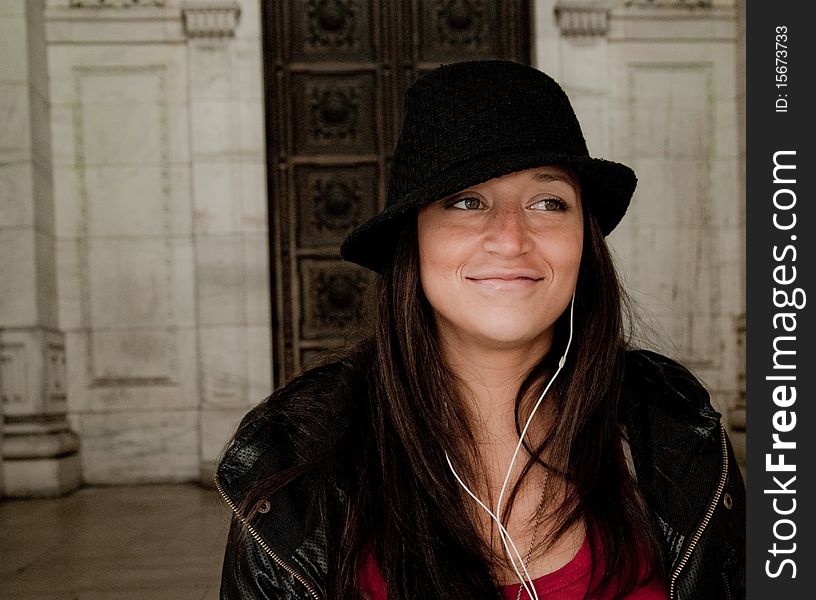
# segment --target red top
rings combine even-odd
[[[591,570],[591,552],[587,537],[574,557],[566,564],[557,570],[533,580],[534,585],[540,600],[582,600],[589,585]],[[386,586],[372,552],[360,570],[359,575],[362,597],[366,600],[387,600]],[[665,584],[654,579],[650,582],[642,584],[627,596],[627,600],[669,600]],[[520,583],[502,587],[506,600],[513,600],[517,599]],[[607,593],[593,600],[610,600],[614,594],[614,585]],[[522,592],[522,599],[529,599],[526,592]]]

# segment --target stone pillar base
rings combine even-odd
[[[78,454],[54,458],[33,458],[12,460],[5,458],[2,463],[4,474],[4,496],[17,498],[30,497],[50,497],[63,495],[72,492],[81,485],[81,469],[80,458]]]
[[[46,497],[64,495],[81,486],[81,465],[79,451],[79,439],[76,433],[70,430],[66,421],[58,419],[41,422],[19,421],[5,422],[0,450],[3,456],[2,466],[3,470],[4,496],[9,497]]]

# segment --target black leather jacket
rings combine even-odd
[[[687,369],[665,357],[648,351],[627,352],[624,392],[624,423],[635,473],[646,502],[660,524],[670,565],[670,596],[672,600],[742,599],[745,595],[745,487],[719,414],[711,408],[708,393]],[[325,521],[304,522],[310,487],[289,486],[273,498],[260,501],[260,512],[250,520],[238,509],[252,483],[279,468],[283,446],[301,443],[319,447],[331,443],[332,432],[303,441],[293,439],[286,419],[273,408],[283,394],[290,399],[318,394],[325,398],[327,410],[336,411],[337,430],[343,430],[343,409],[359,390],[360,368],[339,362],[305,372],[248,414],[221,462],[214,481],[222,497],[235,513],[222,573],[221,600],[266,599],[317,600],[326,598],[325,583],[328,567]]]

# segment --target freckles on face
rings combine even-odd
[[[555,321],[568,306],[577,281],[583,242],[583,216],[578,182],[567,170],[558,167],[548,166],[513,173],[473,186],[446,198],[423,206],[417,216],[421,286],[433,310],[439,333],[447,338],[499,347],[506,347],[551,339]]]

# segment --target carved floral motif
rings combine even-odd
[[[355,45],[353,36],[358,9],[354,0],[308,0],[306,9],[306,26],[307,30],[306,41],[313,49],[327,50],[350,49]]]
[[[359,112],[359,93],[352,87],[337,87],[321,88],[315,87],[310,90],[308,101],[309,105],[310,133],[314,138],[325,139],[339,139],[343,140],[356,137]]]
[[[485,9],[483,0],[439,0],[436,5],[436,28],[439,41],[445,46],[463,49],[475,49],[484,45],[486,32]]]

